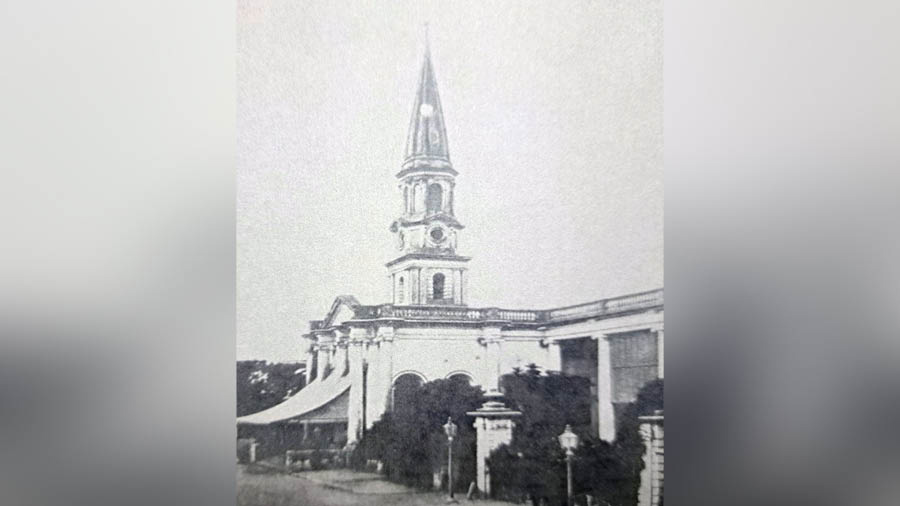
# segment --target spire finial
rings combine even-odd
[[[429,23],[427,20],[424,24],[425,38],[425,47],[426,55],[430,56],[430,48],[429,27]]]

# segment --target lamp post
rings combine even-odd
[[[558,436],[560,446],[566,451],[567,473],[567,505],[572,506],[573,487],[572,476],[572,459],[574,455],[574,451],[577,447],[579,442],[579,437],[571,431],[571,427],[567,424],[563,433]]]
[[[452,459],[452,446],[453,440],[457,434],[458,426],[452,422],[451,417],[448,417],[447,423],[443,427],[448,439],[448,490],[450,499],[454,499],[453,482]]]

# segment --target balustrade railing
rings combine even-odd
[[[517,323],[550,323],[586,317],[600,316],[632,310],[644,309],[663,305],[663,290],[646,292],[618,297],[550,310],[515,310],[491,308],[439,307],[396,306],[391,304],[376,306],[361,306],[356,309],[356,318],[361,319],[388,318],[397,318],[427,320],[479,321],[492,320],[507,321]]]
[[[565,319],[582,316],[597,316],[636,309],[643,309],[663,304],[663,290],[646,292],[618,297],[562,308],[551,310],[547,313],[550,321]]]

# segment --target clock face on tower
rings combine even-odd
[[[430,241],[436,244],[441,244],[445,242],[448,236],[446,230],[441,225],[436,225],[429,230],[428,234]]]

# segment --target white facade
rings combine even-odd
[[[410,374],[425,382],[463,374],[487,391],[497,391],[500,376],[533,363],[546,370],[564,371],[589,377],[596,395],[597,434],[608,441],[615,436],[615,402],[626,402],[642,381],[663,376],[663,293],[662,289],[550,310],[511,310],[495,308],[471,308],[466,305],[469,258],[457,253],[459,235],[464,227],[454,216],[455,172],[450,160],[442,111],[430,59],[426,53],[410,126],[405,160],[398,175],[399,215],[390,228],[396,239],[398,257],[387,264],[392,290],[391,304],[361,305],[353,296],[338,296],[325,318],[310,323],[306,356],[308,385],[294,398],[265,411],[240,419],[241,424],[303,423],[305,418],[328,407],[328,398],[339,399],[349,387],[349,404],[346,409],[347,443],[355,442],[391,405],[392,388],[399,378]],[[574,354],[587,348],[589,356]]]

